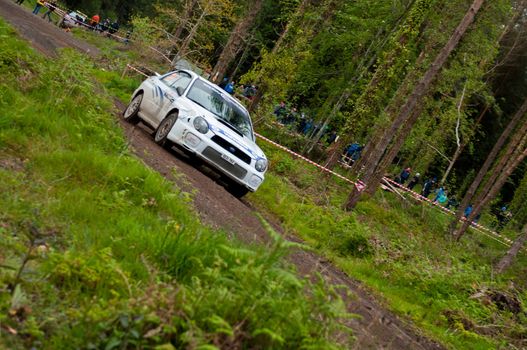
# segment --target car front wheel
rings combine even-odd
[[[167,137],[175,123],[178,117],[177,113],[171,113],[165,117],[161,122],[155,132],[154,141],[158,144],[162,146],[167,147],[171,146],[171,144],[167,138]]]
[[[126,109],[123,114],[124,120],[132,124],[137,124],[140,120],[139,116],[138,115],[139,109],[143,98],[143,94],[141,93],[134,97]]]

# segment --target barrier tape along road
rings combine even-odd
[[[98,31],[97,27],[84,22],[80,21],[76,18],[70,16],[71,20],[72,20],[80,26],[90,29],[94,31]],[[110,33],[109,28],[105,31],[106,35],[113,37],[121,41],[126,42],[135,42],[132,39],[120,36],[114,33]],[[60,16],[62,21],[68,13],[66,10],[62,9],[55,5],[55,12]],[[163,53],[157,49],[151,46],[147,46],[147,47],[157,53],[164,58],[167,62],[171,63],[173,61]],[[44,6],[49,9],[53,6],[48,2],[44,2]],[[87,17],[86,20],[92,20]],[[117,29],[116,33],[119,31]]]
[[[275,142],[255,132],[256,136],[266,142],[316,167],[324,172],[331,174],[346,182],[355,186],[359,191],[363,191],[366,186],[361,180],[354,181],[323,166],[309,159],[302,155],[291,150],[286,147]],[[416,200],[427,203],[433,207],[438,208],[444,213],[455,216],[455,212],[434,202],[431,200],[386,177],[383,177],[382,180],[402,190],[407,193],[410,193]],[[475,222],[471,222],[471,227],[476,231],[508,247],[512,245],[513,241],[506,237],[498,233]],[[148,78],[148,75],[136,68],[128,64],[125,66],[131,70],[136,72]],[[462,220],[466,221],[467,219],[463,217]]]

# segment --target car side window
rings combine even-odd
[[[180,88],[184,91],[188,86],[192,79],[190,75],[186,72],[178,71],[179,72],[174,72],[167,75],[161,79],[163,82],[175,90],[175,89]]]

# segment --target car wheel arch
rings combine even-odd
[[[171,114],[176,114],[178,117],[179,119],[179,109],[177,108],[172,108],[172,109],[168,111],[168,112],[165,116],[165,118],[169,116]]]
[[[144,90],[142,89],[138,91],[133,95],[132,99],[138,96],[138,95],[142,95],[140,94],[144,95]]]

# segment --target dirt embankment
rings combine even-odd
[[[257,216],[256,211],[249,201],[236,199],[221,186],[221,178],[205,166],[189,159],[175,150],[167,151],[154,143],[148,129],[141,126],[133,126],[123,122],[119,115],[119,121],[129,141],[131,150],[149,166],[187,191],[194,193],[194,207],[205,223],[234,233],[238,239],[250,243],[265,243],[269,241],[269,237]],[[361,316],[351,321],[351,326],[354,330],[357,339],[353,348],[360,349],[443,349],[440,345],[420,335],[410,324],[394,315],[373,298],[362,284],[350,278],[322,257],[311,252],[297,251],[290,255],[290,260],[297,268],[299,274],[312,276],[316,273],[320,273],[328,283],[344,287],[342,294],[349,311]],[[66,33],[38,16],[33,15],[10,0],[0,0],[0,14],[18,30],[21,36],[28,40],[38,49],[49,56],[55,55],[58,48],[73,47],[94,56],[98,55],[97,49],[72,37],[70,33]],[[122,102],[116,101],[117,110],[124,110]],[[279,225],[274,224],[276,230],[283,233]],[[287,238],[298,242],[296,237]],[[275,222],[272,217],[267,219],[271,222]]]

